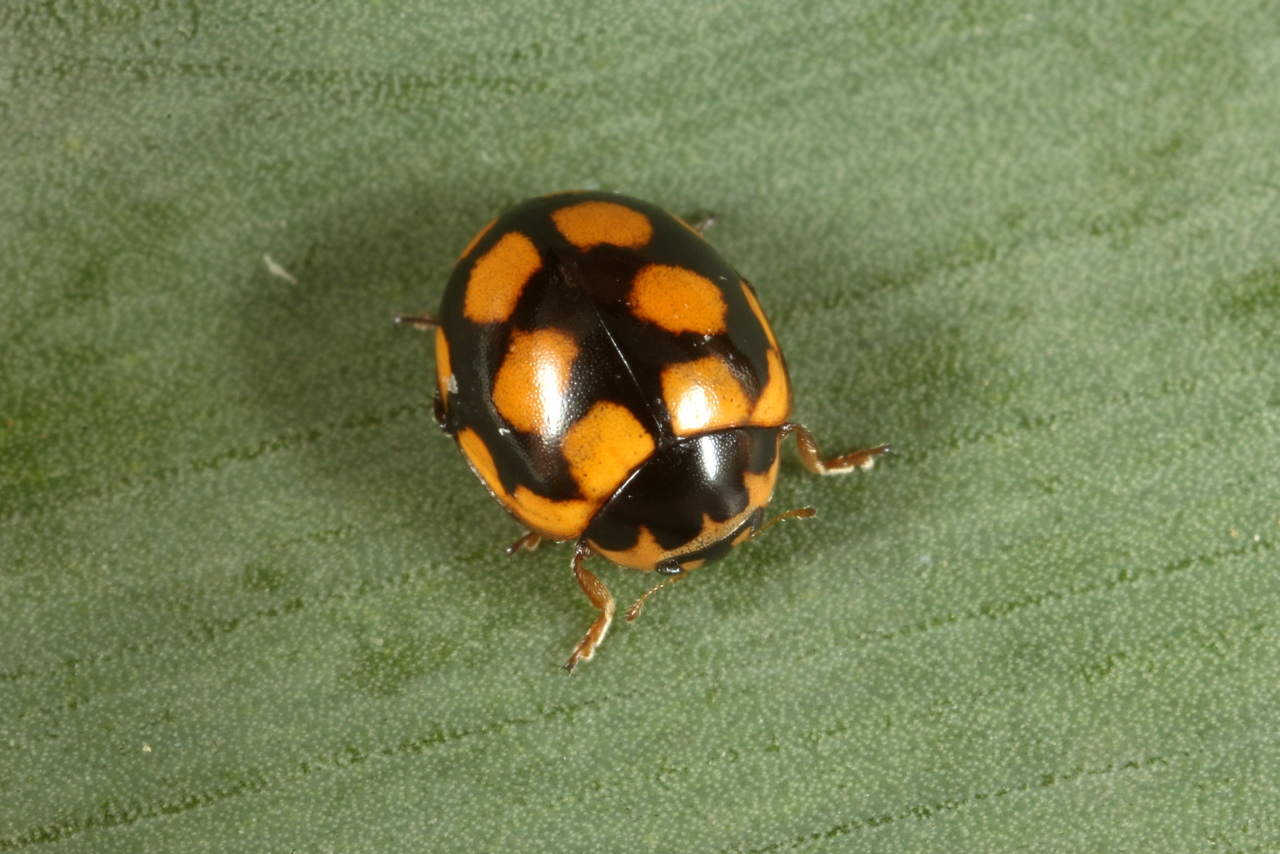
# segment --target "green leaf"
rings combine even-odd
[[[1280,846],[1280,578],[1280,10],[1269,2],[663,3],[198,3],[191,0],[11,0],[0,16],[0,851],[785,850],[1262,850]],[[889,440],[898,453],[870,473],[816,480],[788,449],[775,505],[820,507],[818,520],[790,523],[655,599],[570,678],[558,668],[593,616],[571,577],[565,545],[506,560],[500,549],[519,535],[432,424],[430,337],[392,329],[393,312],[432,310],[457,251],[499,209],[528,196],[576,186],[621,190],[681,214],[718,213],[711,240],[758,288],[792,365],[798,414],[831,453]],[[623,604],[647,588],[647,577],[599,566]]]

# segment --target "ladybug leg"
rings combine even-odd
[[[397,326],[407,326],[422,330],[430,330],[435,328],[439,325],[439,321],[434,317],[427,315],[394,315],[393,320]]]
[[[681,572],[680,574],[668,577],[647,591],[626,611],[625,616],[627,623],[633,622],[638,616],[645,602],[648,598],[659,590],[672,585],[682,580],[686,577],[687,573]]]
[[[512,557],[518,552],[523,549],[531,552],[537,549],[542,539],[542,536],[531,531],[530,530],[505,549],[507,556]]]
[[[823,460],[816,440],[810,431],[801,424],[790,422],[781,427],[783,437],[791,434],[795,435],[801,460],[806,469],[812,473],[822,475],[845,474],[857,468],[868,469],[874,465],[876,456],[890,452],[890,447],[885,444],[839,456],[828,460]]]
[[[775,524],[793,518],[814,518],[817,514],[817,510],[812,507],[807,506],[789,510],[780,514],[765,524],[753,531],[750,538],[753,540],[758,538],[769,528]]]
[[[585,559],[592,554],[591,547],[581,540],[576,547],[573,559],[573,570],[575,578],[584,593],[600,613],[583,638],[575,648],[564,668],[571,672],[579,661],[590,659],[607,632],[612,620],[615,608],[615,601],[606,586],[584,566]]]

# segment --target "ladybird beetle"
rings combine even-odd
[[[434,331],[436,354],[435,417],[489,491],[527,530],[507,551],[535,548],[541,540],[576,541],[571,567],[577,583],[599,613],[564,668],[590,658],[610,627],[616,603],[605,585],[584,564],[597,554],[621,566],[665,576],[625,613],[631,622],[648,596],[759,534],[777,477],[780,440],[794,434],[803,466],[815,474],[841,474],[871,466],[885,445],[824,460],[810,431],[791,421],[792,393],[786,362],[753,289],[703,238],[700,229],[642,201],[602,192],[567,192],[525,200],[486,225],[464,249],[449,278],[437,316],[397,316],[396,322]],[[773,520],[814,515],[812,508],[799,508]]]

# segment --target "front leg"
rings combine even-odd
[[[583,592],[600,612],[598,616],[574,650],[564,668],[571,672],[580,660],[589,660],[607,632],[612,620],[615,609],[615,601],[606,586],[593,574],[585,568],[585,561],[592,553],[590,546],[584,541],[578,541],[572,561],[574,576]]]

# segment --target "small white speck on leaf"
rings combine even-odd
[[[153,751],[148,744],[144,742],[141,746],[141,751],[145,753],[149,753]]]
[[[270,254],[264,254],[263,260],[268,270],[271,274],[287,281],[291,284],[297,285],[297,279],[284,268],[271,258]]]

